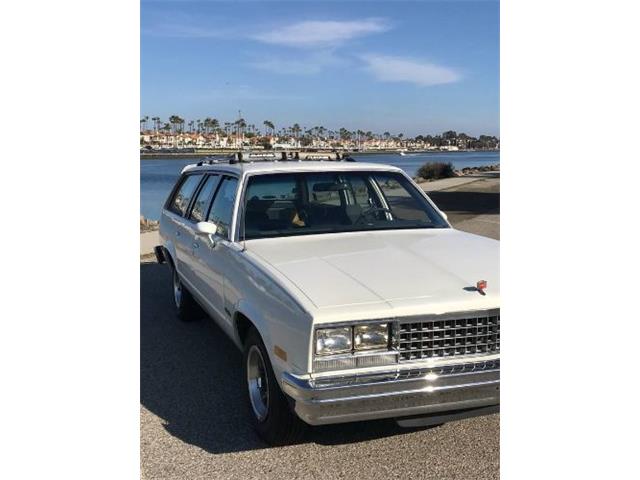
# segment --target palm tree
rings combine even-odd
[[[174,133],[177,132],[177,126],[179,125],[180,121],[180,117],[176,115],[172,115],[169,119],[169,123],[170,123],[173,129]]]
[[[246,122],[242,117],[235,122],[233,123],[236,125],[237,129],[237,134],[236,143],[239,143],[238,142],[242,136],[242,140],[244,136],[244,130],[247,126]],[[242,145],[242,142],[239,144]]]
[[[153,121],[154,125],[154,128],[156,135],[158,132],[161,118],[156,116],[151,119]]]
[[[299,132],[300,134],[301,129],[300,125],[297,123],[295,123],[292,127],[291,129],[294,136],[296,140],[296,144],[297,143]]]
[[[247,128],[247,122],[244,121],[244,118],[242,118],[238,120],[238,137],[240,137],[241,141],[241,146],[243,142],[244,144],[244,129]]]
[[[274,134],[275,126],[271,121],[267,120],[266,119],[263,123],[263,124],[267,130],[268,131],[264,133],[271,133],[272,136]]]
[[[215,118],[211,118],[209,123],[212,130],[212,133],[216,133],[220,126],[219,121]]]

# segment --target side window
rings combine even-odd
[[[230,238],[230,233],[231,223],[238,181],[234,178],[225,177],[223,180],[216,194],[207,220],[215,223],[218,227],[218,235],[228,239]]]
[[[202,175],[190,175],[185,177],[180,187],[173,198],[169,206],[170,210],[182,216],[184,216],[197,186],[202,178]]]
[[[209,201],[219,182],[220,177],[217,175],[209,175],[205,181],[197,196],[189,218],[197,222],[203,221],[205,218],[209,204]]]

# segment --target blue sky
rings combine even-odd
[[[263,120],[271,120],[279,127],[298,123],[307,128],[319,125],[332,129],[347,128],[414,135],[440,132],[451,129],[473,135],[486,134],[499,135],[499,3],[495,1],[286,1],[142,1],[141,8],[141,114],[166,118],[175,113],[188,120],[214,117],[222,122],[235,120],[239,109],[246,121],[262,127]]]

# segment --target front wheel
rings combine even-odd
[[[280,388],[276,379],[263,343],[257,331],[252,328],[247,337],[244,348],[244,369],[247,387],[250,412],[255,428],[261,438],[271,445],[285,445],[293,443],[301,439],[306,429],[306,424],[299,419],[292,409],[286,397]]]

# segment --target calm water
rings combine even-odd
[[[201,160],[202,159],[186,159],[140,160],[140,167],[140,202],[141,214],[147,218],[155,220],[159,219],[161,208],[183,167]],[[500,162],[499,152],[453,152],[449,153],[409,153],[404,156],[397,154],[363,155],[352,155],[357,161],[394,165],[406,171],[410,176],[414,176],[418,168],[426,162],[451,162],[456,169],[496,164]]]

